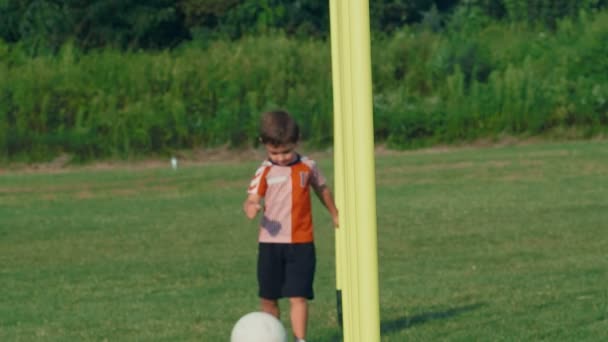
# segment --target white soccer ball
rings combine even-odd
[[[287,334],[285,329],[281,322],[277,318],[270,314],[263,312],[253,312],[247,314],[240,318],[232,329],[231,338],[230,342],[287,342]]]

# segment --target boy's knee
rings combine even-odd
[[[278,302],[277,300],[269,299],[261,299],[262,305],[266,307],[278,307]]]
[[[265,299],[261,299],[261,307],[262,311],[270,314],[278,318],[280,317],[280,312],[277,300]]]
[[[304,297],[291,297],[289,298],[290,304],[305,304],[307,303],[307,299]]]

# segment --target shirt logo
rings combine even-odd
[[[270,185],[276,184],[284,182],[288,180],[288,177],[286,176],[275,176],[271,177],[268,177],[267,180],[267,184]]]

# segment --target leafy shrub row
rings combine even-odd
[[[267,109],[283,107],[293,112],[302,125],[304,139],[318,145],[330,145],[332,137],[331,49],[325,40],[288,38],[280,33],[231,41],[215,41],[200,47],[194,43],[164,52],[124,52],[106,49],[84,53],[70,44],[65,44],[57,55],[32,58],[18,47],[0,43],[0,159],[45,160],[65,151],[82,160],[97,158],[165,153],[178,149],[227,145],[235,147],[255,144],[259,113]],[[372,41],[375,129],[376,140],[398,148],[491,137],[503,134],[535,135],[566,127],[576,127],[590,135],[605,131],[608,121],[608,12],[589,14],[583,12],[575,18],[557,21],[555,30],[548,32],[528,25],[487,21],[473,11],[456,14],[445,32],[438,33],[429,28],[404,28],[389,36],[377,37]]]

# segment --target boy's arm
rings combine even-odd
[[[243,205],[243,209],[246,215],[249,219],[253,219],[261,209],[262,208],[260,204],[261,198],[259,195],[255,194],[249,194]]]
[[[339,219],[338,210],[336,206],[330,189],[325,185],[323,185],[314,191],[320,200],[330,213],[332,217],[335,228],[339,228]]]

